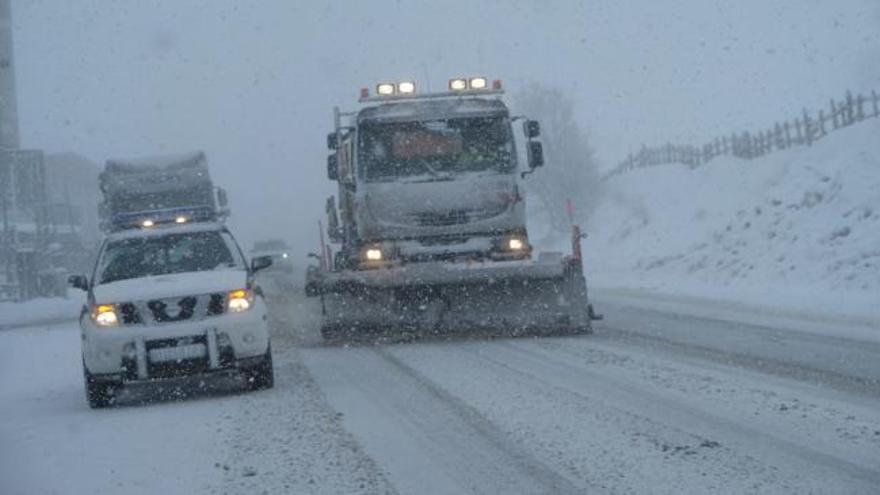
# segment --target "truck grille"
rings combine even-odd
[[[416,217],[418,224],[424,226],[446,226],[451,225],[464,224],[469,222],[469,214],[467,210],[448,210],[450,211],[430,212],[425,212],[417,214]]]
[[[120,316],[120,320],[123,325],[158,325],[186,321],[198,321],[208,317],[217,316],[225,313],[225,294],[220,293],[202,295],[129,302],[118,304],[117,308]]]
[[[484,220],[498,216],[504,213],[509,208],[507,204],[500,203],[486,208],[474,209],[463,209],[432,211],[421,212],[408,215],[409,221],[421,226],[444,226],[457,225]]]

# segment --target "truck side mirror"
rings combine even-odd
[[[80,289],[84,291],[88,291],[88,280],[86,276],[82,275],[70,275],[68,278],[68,285],[74,288]]]
[[[217,197],[218,203],[221,208],[224,208],[228,206],[228,196],[226,190],[223,188],[217,188]]]
[[[525,136],[530,139],[535,138],[540,136],[540,122],[533,120],[525,120],[523,123],[523,127]]]
[[[543,152],[542,143],[537,141],[531,141],[527,143],[528,153],[528,161],[529,167],[533,169],[544,165],[544,157]]]
[[[338,165],[337,156],[334,154],[327,156],[327,175],[329,180],[334,181],[338,181]]]
[[[327,135],[327,148],[330,150],[336,150],[338,146],[338,139],[337,134],[336,132],[332,132]]]
[[[273,262],[271,256],[259,256],[252,259],[251,268],[253,273],[262,270],[271,266]]]

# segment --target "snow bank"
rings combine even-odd
[[[67,298],[40,298],[20,303],[8,302],[0,302],[0,330],[13,327],[27,326],[52,323],[67,320],[75,320],[79,317],[81,309],[85,302],[85,292],[76,290],[69,290]]]
[[[880,121],[870,121],[835,133],[810,147],[796,148],[749,161],[723,156],[695,170],[679,164],[653,167],[609,179],[605,200],[591,218],[590,237],[585,243],[585,261],[593,286],[652,290],[657,292],[722,299],[807,311],[865,317],[880,322],[880,189]]]

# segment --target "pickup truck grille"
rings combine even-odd
[[[221,293],[193,296],[186,296],[175,298],[154,299],[143,301],[126,302],[117,305],[121,323],[125,325],[158,325],[186,321],[198,321],[208,317],[216,316],[225,313],[225,294]]]

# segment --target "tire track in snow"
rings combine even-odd
[[[651,348],[657,350],[676,351],[683,354],[726,365],[730,365],[814,384],[823,384],[843,391],[871,397],[880,396],[880,379],[862,377],[795,362],[767,357],[760,357],[738,352],[726,351],[698,344],[683,342],[630,330],[602,325],[596,332],[597,337],[623,342],[629,345]]]
[[[483,357],[499,366],[524,375],[587,401],[601,400],[621,404],[623,410],[640,411],[633,414],[678,428],[704,438],[708,441],[721,440],[723,445],[733,447],[740,452],[766,457],[768,461],[786,459],[799,465],[795,472],[813,473],[830,470],[862,481],[880,487],[880,470],[875,466],[866,466],[781,437],[773,432],[759,430],[736,419],[705,410],[679,400],[652,387],[648,387],[578,364],[555,353],[528,347],[520,342],[503,342],[498,346],[516,354],[515,359],[503,360],[503,353]],[[763,452],[754,453],[756,447]],[[650,417],[644,414],[650,410]]]
[[[396,492],[375,462],[351,434],[344,429],[340,416],[330,407],[316,382],[303,363],[296,344],[301,341],[302,328],[292,326],[292,313],[298,309],[298,300],[276,297],[269,300],[271,312],[270,317],[275,365],[275,389],[241,395],[240,405],[235,415],[227,414],[226,456],[215,465],[223,474],[223,487],[213,491],[221,494],[282,493],[300,493],[395,494]]]
[[[582,493],[583,489],[535,458],[514,442],[476,410],[382,348],[354,348],[303,350],[305,362],[335,408],[345,415],[344,425],[360,439],[369,454],[387,471],[389,480],[403,493]]]
[[[596,326],[596,338],[619,341],[626,344],[650,349],[676,351],[682,354],[814,384],[819,383],[844,391],[870,397],[880,397],[880,350],[880,344],[867,341],[741,322],[703,316],[693,316],[631,306],[620,306],[612,304],[605,309],[612,311],[604,323]]]

